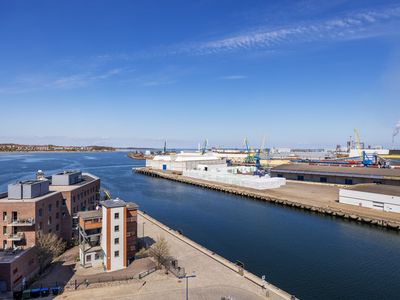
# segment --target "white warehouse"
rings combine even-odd
[[[146,167],[149,167],[153,169],[177,171],[182,172],[188,170],[192,170],[201,168],[207,170],[226,168],[227,166],[225,158],[220,158],[212,153],[207,153],[203,154],[199,153],[186,153],[182,152],[182,153],[170,155],[157,155],[152,159],[146,160]]]
[[[341,203],[355,205],[362,207],[372,208],[384,211],[400,213],[400,186],[394,186],[378,184],[359,184],[348,188],[341,188],[339,192],[339,202]]]

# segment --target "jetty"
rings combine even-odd
[[[340,185],[304,182],[297,182],[288,180],[286,185],[277,189],[259,190],[214,182],[186,177],[177,172],[157,170],[146,167],[133,169],[137,173],[162,178],[196,186],[222,192],[241,196],[261,201],[269,202],[330,216],[383,227],[395,230],[400,231],[400,213],[387,212],[340,203],[338,202]]]

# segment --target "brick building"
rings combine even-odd
[[[34,275],[39,266],[35,254],[35,243],[39,234],[55,233],[69,243],[74,239],[73,218],[78,211],[93,209],[97,204],[99,199],[100,179],[93,175],[76,171],[67,171],[45,178],[42,173],[38,173],[36,180],[22,181],[8,185],[8,192],[0,194],[0,239],[1,243],[0,250],[0,280],[5,282],[9,291],[21,283],[22,279]]]
[[[104,267],[105,271],[113,271],[126,268],[133,259],[136,252],[137,234],[137,212],[138,206],[133,203],[128,203],[118,198],[116,199],[108,200],[101,202],[102,209],[84,212],[79,212],[79,231],[80,259],[81,265],[88,267],[102,263]]]

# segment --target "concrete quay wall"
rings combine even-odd
[[[359,222],[383,227],[400,231],[400,222],[379,217],[372,217],[368,215],[364,215],[362,211],[358,212],[357,211],[346,209],[345,205],[340,208],[327,207],[315,205],[311,205],[304,203],[299,199],[288,199],[266,195],[261,191],[254,191],[231,185],[226,185],[213,182],[209,182],[202,180],[198,180],[171,173],[154,170],[144,167],[146,168],[136,168],[134,172],[150,176],[163,178],[197,186],[223,192],[234,194],[258,200],[265,201],[306,210],[313,212],[355,221]]]
[[[151,217],[144,212],[138,211],[139,215],[148,222],[152,223],[170,235],[179,240],[215,261],[227,268],[228,270],[224,269],[229,272],[232,271],[243,276],[243,279],[248,281],[254,289],[254,293],[261,289],[265,290],[264,291],[264,296],[267,296],[267,299],[274,300],[298,300],[296,297],[280,289],[272,284],[267,282],[263,282],[261,278],[257,276],[246,270],[241,273],[238,266],[230,261],[215,253],[195,242],[184,236],[178,232],[161,223],[155,219]]]

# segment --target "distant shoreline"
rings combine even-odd
[[[19,154],[38,153],[106,153],[123,152],[121,151],[116,151],[118,150],[112,151],[67,151],[63,150],[65,151],[0,151],[0,154]]]

